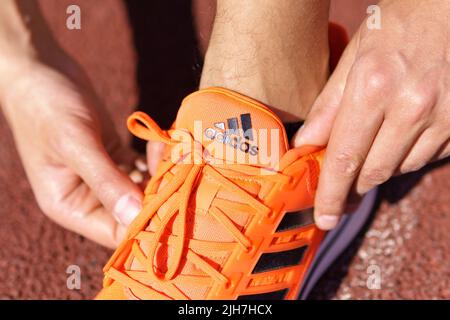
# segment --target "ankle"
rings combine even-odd
[[[305,119],[315,99],[325,84],[328,76],[328,64],[329,58],[327,6],[312,9],[308,11],[301,7],[294,10],[289,6],[278,8],[279,14],[271,16],[271,21],[267,21],[266,11],[254,12],[255,7],[237,6],[232,6],[228,1],[221,4],[229,7],[224,10],[218,9],[213,30],[206,55],[200,87],[218,86],[227,88],[255,99],[269,106],[280,117],[283,122],[293,122]],[[318,17],[312,22],[308,22],[312,11]],[[292,2],[291,6],[299,6],[305,4]],[[238,10],[250,10],[242,13]]]
[[[210,65],[209,61],[218,61],[211,52],[208,52],[202,77],[200,87],[220,86],[248,96],[261,102],[270,107],[280,118],[284,122],[294,122],[305,119],[313,103],[325,84],[328,77],[328,51],[318,54],[312,59],[307,59],[294,63],[281,59],[277,61],[277,65],[267,66],[264,62],[245,63],[241,64],[231,60],[229,66],[225,62],[218,68]]]

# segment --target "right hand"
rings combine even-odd
[[[39,205],[46,215],[59,224],[105,246],[113,248],[121,241],[125,233],[126,227],[139,212],[143,193],[116,164],[113,160],[125,163],[132,154],[131,150],[123,148],[108,116],[90,85],[89,81],[76,63],[66,57],[58,70],[38,61],[29,61],[18,67],[9,75],[2,74],[3,81],[8,76],[7,84],[2,83],[0,87],[0,102],[12,129],[18,150],[26,172]]]

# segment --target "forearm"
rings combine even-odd
[[[1,0],[0,4],[0,105],[6,114],[4,99],[8,92],[8,88],[19,73],[24,73],[28,66],[38,61],[57,67],[61,60],[62,51],[57,44],[44,20],[37,2],[33,0]]]
[[[15,0],[4,0],[0,2],[0,54],[3,59],[0,62],[7,56],[10,57],[16,56],[17,53],[26,53],[31,54],[30,50],[31,46],[31,33],[21,16],[19,9]]]
[[[278,1],[262,0],[219,0],[217,4],[217,12],[210,42],[205,61],[201,83],[201,87],[214,86],[223,86],[250,96],[280,110],[279,114],[286,121],[296,120],[303,117],[326,81],[328,70],[328,21],[329,1],[293,0]]]
[[[1,0],[0,5],[0,70],[3,71],[9,67],[14,67],[24,61],[38,60],[51,66],[57,68],[61,67],[61,58],[66,55],[53,36],[43,16],[37,1],[33,0]]]

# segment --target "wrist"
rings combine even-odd
[[[23,69],[23,66],[31,64],[38,61],[51,65],[60,60],[63,53],[61,49],[52,35],[43,17],[39,6],[36,1],[1,0],[0,3],[0,72],[2,75],[1,80],[9,82],[8,75],[15,73],[19,69]]]
[[[36,51],[32,43],[32,38],[31,31],[25,26],[19,13],[16,9],[13,1],[6,0],[0,7],[0,71],[2,75],[0,81],[8,80],[10,73],[27,61],[34,59],[36,55]]]
[[[36,1],[17,2],[16,0],[1,0],[0,5],[0,105],[7,117],[11,110],[8,103],[9,99],[14,93],[19,85],[17,83],[31,75],[40,66],[45,65],[56,68],[62,67],[67,64],[68,58],[53,37],[44,19],[41,14],[39,6]]]
[[[305,119],[315,99],[325,85],[328,74],[328,52],[324,52],[322,58],[314,64],[299,57],[295,63],[290,63],[287,59],[273,60],[273,58],[265,59],[242,60],[241,58],[224,61],[221,54],[211,50],[207,53],[200,83],[200,88],[219,86],[229,89],[245,95],[257,100],[270,107],[284,122],[294,122]]]

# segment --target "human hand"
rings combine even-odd
[[[315,218],[318,226],[326,230],[334,228],[344,210],[346,200],[351,190],[360,196],[396,174],[418,170],[430,162],[450,155],[450,33],[449,29],[450,3],[446,1],[422,0],[407,1],[391,0],[380,2],[382,22],[382,30],[368,30],[364,22],[347,48],[338,66],[314,104],[305,124],[298,133],[294,142],[295,146],[310,144],[317,145],[328,145],[317,191],[315,205]]]
[[[114,162],[126,163],[132,152],[121,146],[118,137],[106,112],[92,90],[87,78],[73,61],[65,57],[59,62],[59,71],[42,62],[34,60],[17,63],[10,74],[2,74],[3,79],[8,78],[7,83],[2,82],[0,86],[0,102],[12,129],[18,150],[38,203],[44,213],[59,224],[101,244],[113,248],[121,241],[125,233],[126,227],[140,210],[142,196],[141,191]]]

